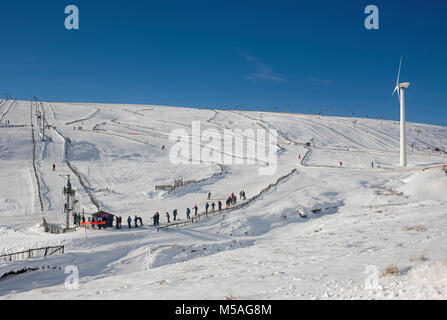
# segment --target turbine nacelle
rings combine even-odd
[[[406,82],[398,84],[399,87],[402,88],[407,88],[411,85],[410,84],[409,82]]]

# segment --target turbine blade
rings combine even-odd
[[[397,81],[396,85],[397,83],[397,85],[399,84],[400,76],[401,69],[402,63],[402,58],[401,56],[399,68],[398,74]]]

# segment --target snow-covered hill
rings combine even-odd
[[[399,168],[399,122],[309,115],[211,110],[157,106],[5,101],[0,107],[0,254],[56,245],[65,245],[65,255],[15,262],[0,262],[0,275],[32,266],[39,270],[0,279],[0,297],[5,298],[88,298],[179,299],[224,299],[231,296],[240,299],[389,298],[447,298],[447,208],[447,153],[447,128],[413,123],[407,125],[409,168]],[[174,164],[170,156],[178,141],[169,136],[180,129],[192,138],[191,150],[209,154],[214,147],[203,140],[195,144],[193,123],[199,122],[202,131],[217,132],[224,138],[229,134],[224,130],[249,129],[277,132],[277,143],[267,142],[277,156],[276,171],[264,176],[259,171],[275,165],[261,154],[252,157],[256,164],[247,164],[248,140],[240,147],[223,150],[224,155],[233,157],[233,163]],[[69,174],[79,197],[78,209],[88,215],[100,209],[122,217],[124,229],[84,230],[58,235],[45,233],[42,226],[42,216],[50,223],[64,225],[62,190]],[[197,223],[158,231],[152,224],[151,218],[156,211],[160,212],[162,226],[167,223],[165,213],[178,209],[181,222],[186,220],[185,210],[197,204],[202,212],[207,202],[225,201],[233,191],[237,196],[244,189],[251,202],[240,209],[203,219]],[[79,269],[79,289],[67,290],[65,268],[73,264]],[[155,186],[172,184],[177,179],[196,182],[168,191],[155,190]],[[125,220],[136,215],[142,217],[145,227],[128,229]],[[45,142],[36,112],[45,113]],[[310,141],[311,147],[302,146]]]

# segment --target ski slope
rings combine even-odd
[[[0,279],[0,299],[108,298],[137,299],[277,299],[365,299],[447,298],[447,259],[446,250],[447,155],[433,149],[447,150],[447,128],[410,122],[407,128],[408,168],[399,168],[399,122],[333,117],[309,115],[211,110],[145,105],[126,105],[16,101],[7,100],[0,103],[0,114],[3,120],[0,126],[0,255],[44,246],[65,245],[65,255],[15,262],[0,262],[0,275],[32,266],[39,270]],[[168,156],[177,141],[169,140],[172,131],[182,129],[190,135],[195,121],[200,121],[201,130],[214,130],[225,136],[225,129],[275,130],[278,134],[277,142],[270,145],[277,156],[277,169],[270,175],[259,175],[259,169],[266,168],[269,161],[257,155],[257,164],[217,163],[173,164]],[[65,225],[63,190],[68,175],[78,195],[78,210],[90,214],[100,209],[123,217],[123,230],[83,230],[59,235],[44,233],[42,225],[42,216],[50,223]],[[158,231],[152,224],[151,218],[156,211],[160,212],[162,225],[168,224],[164,213],[178,208],[180,222],[186,220],[185,210],[197,204],[200,212],[204,211],[208,192],[212,194],[210,202],[224,201],[233,192],[237,195],[244,189],[248,199],[255,199],[243,208],[211,217],[194,224]],[[79,269],[79,288],[71,291],[65,287],[65,266],[74,265]],[[242,149],[237,147],[222,152],[236,161],[247,161],[247,141]],[[155,190],[155,186],[172,184],[177,179],[197,181],[169,191]],[[142,216],[145,227],[128,229],[126,219],[135,215]],[[192,149],[202,147],[202,152],[211,152],[214,148],[202,140],[194,146],[194,136]],[[381,275],[386,267],[396,265],[397,275]],[[365,284],[375,275],[379,285],[369,290]],[[47,127],[43,133],[38,113],[44,114]],[[301,144],[311,141],[314,146],[307,148]]]

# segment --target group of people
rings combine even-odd
[[[135,214],[134,222],[135,228],[136,228],[140,227],[138,226],[138,222],[140,222],[140,226],[143,226],[143,222],[141,217],[139,217],[136,215]],[[129,216],[127,220],[129,230],[130,228],[131,230],[131,226],[132,220],[130,216]]]
[[[83,215],[81,216],[80,214],[74,213],[73,218],[73,224],[77,226],[81,226],[80,225],[85,223],[86,221],[85,216]]]
[[[96,218],[94,217],[88,218],[88,222],[84,215],[81,216],[80,214],[74,213],[73,217],[74,221],[74,225],[78,226],[78,227],[82,225],[82,226],[86,227],[87,226],[87,222],[92,225],[92,229],[96,229],[96,225],[98,225],[99,230],[103,227],[105,230],[106,226],[106,219],[101,217]]]
[[[205,207],[205,213],[211,212],[215,212],[216,208],[221,212],[223,204],[220,200],[217,203],[213,202],[206,202]],[[73,217],[74,217],[74,225],[80,226],[81,224],[85,225],[86,220],[85,217],[75,213]],[[226,201],[226,206],[227,210],[231,205],[236,205],[237,198],[233,192]],[[156,212],[152,217],[154,226],[160,226],[160,213]],[[93,229],[95,229],[95,223],[106,222],[106,218],[98,217],[99,218],[92,217],[91,220]],[[135,228],[139,228],[138,223],[143,226],[142,218],[136,215],[133,221]],[[122,229],[122,216],[115,216],[116,225],[116,229]],[[177,209],[174,209],[172,214],[173,218],[173,222],[178,220],[178,213]],[[239,194],[241,200],[246,200],[246,194],[244,190],[241,190]],[[186,211],[186,215],[187,219],[191,219],[191,209],[187,207]],[[132,227],[132,219],[130,216],[127,218],[128,228],[131,229]],[[168,224],[171,222],[171,216],[169,212],[165,213]],[[197,204],[193,206],[194,211],[194,215],[198,216],[198,208]],[[211,198],[211,193],[208,193],[208,200],[212,199]],[[99,229],[101,229],[101,224],[98,224]],[[104,223],[103,225],[104,229],[106,226]]]
[[[95,218],[95,217],[88,218],[88,222],[83,214],[82,217],[80,214],[74,213],[73,217],[74,225],[79,226],[87,226],[87,224],[91,224],[93,229],[96,229],[96,225],[98,225],[98,229],[104,228],[105,229],[108,225],[107,221],[108,217],[102,217],[100,216]],[[116,229],[122,229],[122,216],[115,216],[115,225]],[[138,228],[139,226],[143,226],[142,218],[135,215],[134,224],[135,228]],[[132,218],[129,216],[127,219],[128,227],[129,229],[132,228]],[[114,224],[111,220],[109,225]],[[113,215],[108,218],[113,219]]]
[[[223,204],[220,200],[217,202],[206,202],[205,207],[205,213],[213,212],[217,210],[220,211],[223,209]],[[186,208],[186,218],[191,219],[192,210],[194,210],[194,215],[197,216],[199,208],[196,203],[192,208]],[[235,205],[237,201],[237,198],[233,192],[226,201],[226,208],[228,208],[232,205]],[[156,212],[152,217],[154,226],[160,226],[160,213]],[[174,209],[172,213],[173,221],[178,221],[178,210]],[[246,200],[246,194],[243,189],[239,194],[241,200]],[[171,215],[168,211],[165,214],[167,222],[171,224]],[[211,198],[211,192],[209,192],[207,199],[210,200]]]

